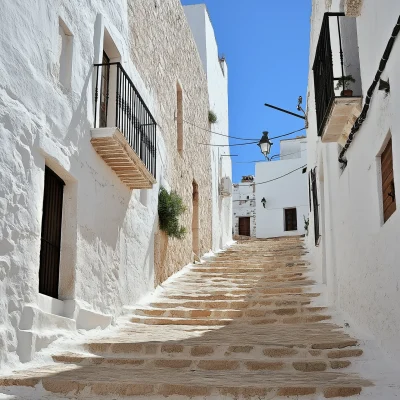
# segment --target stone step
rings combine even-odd
[[[251,371],[299,371],[308,373],[318,371],[322,371],[344,369],[351,365],[351,361],[347,360],[333,360],[318,358],[300,360],[296,359],[263,360],[245,359],[209,359],[177,358],[173,359],[169,358],[139,357],[141,358],[119,358],[111,357],[91,356],[80,354],[67,353],[53,356],[54,361],[60,363],[85,365],[111,365],[115,367],[124,369],[128,368],[175,369],[192,371],[197,370],[230,371],[228,370]]]
[[[155,302],[150,303],[150,307],[161,308],[177,308],[208,309],[233,309],[237,310],[240,309],[270,307],[277,307],[281,308],[288,307],[293,307],[306,306],[311,303],[311,299],[305,296],[300,299],[294,300],[289,299],[275,298],[247,300],[218,300],[210,301],[206,300],[186,301],[169,301],[166,299],[159,299]]]
[[[256,294],[258,293],[251,294],[251,293],[239,295],[223,294],[212,294],[190,295],[175,294],[163,293],[164,299],[187,300],[199,301],[206,300],[235,300],[250,301],[267,299],[272,298],[276,298],[279,294],[293,297],[294,299],[301,298],[311,298],[320,296],[320,293],[311,293],[301,292],[290,293],[282,291],[276,291],[269,294]]]
[[[158,317],[187,318],[214,318],[218,319],[249,318],[255,318],[269,316],[290,316],[298,314],[307,315],[316,313],[327,309],[323,307],[300,307],[272,308],[264,307],[241,309],[205,309],[176,309],[166,307],[168,308],[136,308],[134,312],[137,316]]]
[[[94,355],[101,356],[109,356],[126,358],[147,356],[152,357],[186,358],[201,357],[201,358],[236,359],[251,358],[256,361],[261,361],[278,359],[295,358],[299,360],[312,359],[315,357],[322,357],[331,360],[338,360],[361,356],[364,352],[356,346],[358,341],[352,340],[346,340],[335,342],[315,342],[311,345],[307,346],[300,342],[293,342],[289,345],[284,345],[274,344],[268,345],[248,343],[244,344],[240,343],[210,343],[204,340],[191,343],[185,342],[168,343],[160,342],[133,343],[131,342],[102,342],[88,343],[84,345],[84,350]]]
[[[31,387],[41,383],[44,389],[49,392],[80,399],[86,399],[92,396],[146,396],[150,398],[157,396],[176,398],[183,395],[183,398],[221,396],[232,398],[258,398],[255,396],[266,396],[273,397],[322,395],[326,398],[343,397],[360,394],[363,387],[372,386],[371,382],[361,379],[358,375],[333,371],[306,373],[299,371],[269,371],[261,370],[244,372],[232,370],[228,374],[224,371],[212,370],[199,370],[191,371],[171,369],[136,369],[134,374],[111,366],[95,365],[83,366],[71,364],[56,364],[45,368],[19,372],[13,376],[0,378],[0,386],[26,386]]]
[[[202,326],[224,326],[232,324],[240,324],[259,325],[282,324],[295,324],[314,323],[331,319],[331,316],[327,315],[310,315],[290,317],[284,317],[276,315],[267,315],[266,318],[255,318],[257,317],[243,319],[223,318],[205,318],[197,317],[199,318],[191,317],[189,318],[163,317],[134,316],[129,320],[133,323],[151,325],[179,325]]]

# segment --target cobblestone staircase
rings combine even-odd
[[[47,367],[19,373],[10,377],[0,379],[0,386],[34,386],[41,382],[45,390],[63,398],[122,397],[159,399],[167,397],[174,399],[198,398],[203,399],[270,399],[290,396],[308,399],[347,397],[360,394],[363,388],[372,384],[347,371],[354,358],[364,353],[355,340],[330,322],[330,315],[324,307],[312,306],[313,300],[320,295],[312,291],[314,282],[307,277],[309,266],[302,259],[304,251],[300,237],[264,241],[255,241],[239,244],[207,263],[194,265],[176,279],[169,281],[162,292],[146,305],[134,308],[114,336],[84,343],[79,352],[54,354],[53,358],[56,363]]]

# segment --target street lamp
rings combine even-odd
[[[264,196],[261,201],[262,204],[265,209],[266,207],[266,200]]]
[[[264,130],[263,135],[258,144],[264,156],[268,159],[268,154],[270,153],[271,147],[274,144],[269,140],[268,136],[268,132]]]

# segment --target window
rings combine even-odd
[[[64,22],[60,17],[59,20],[59,27],[58,48],[59,78],[60,83],[66,88],[69,88],[71,84],[72,62],[73,38],[72,34]]]
[[[296,231],[297,229],[297,212],[296,208],[289,208],[291,209],[286,209],[284,210],[285,216],[285,231]]]
[[[178,82],[177,84],[177,111],[176,115],[177,121],[177,146],[178,152],[182,155],[184,145],[183,128],[183,95],[182,88]]]
[[[381,155],[381,170],[382,192],[383,218],[385,223],[396,210],[396,201],[394,179],[393,167],[392,146],[392,140],[391,138],[383,151]]]

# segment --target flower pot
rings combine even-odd
[[[353,95],[353,90],[347,89],[346,89],[341,92],[341,96],[348,97],[352,97]]]

